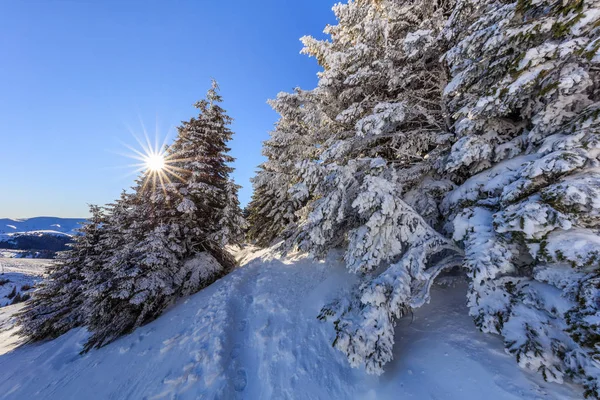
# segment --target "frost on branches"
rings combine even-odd
[[[455,45],[445,56],[453,78],[444,91],[449,109],[452,113],[457,139],[443,168],[458,186],[443,201],[442,210],[453,222],[453,238],[462,242],[465,250],[465,265],[471,278],[468,300],[471,312],[481,330],[504,335],[507,350],[515,356],[522,367],[538,371],[549,381],[561,382],[567,377],[585,385],[587,396],[600,397],[599,287],[598,283],[600,247],[597,212],[600,205],[599,155],[600,137],[600,56],[600,1],[521,1],[513,2],[463,0],[459,2],[444,33]]]

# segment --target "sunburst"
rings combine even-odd
[[[165,161],[165,157],[164,153],[155,153],[147,155],[145,159],[146,168],[150,171],[157,173],[163,171],[166,165]]]
[[[130,130],[132,135],[138,143],[139,149],[124,143],[123,144],[130,152],[122,155],[137,161],[137,162],[128,166],[134,168],[132,174],[142,174],[142,192],[145,192],[149,186],[153,193],[160,188],[166,195],[166,187],[176,181],[184,181],[181,177],[185,171],[178,166],[181,161],[168,152],[167,142],[169,134],[165,136],[161,144],[159,146],[158,133],[158,129],[153,144],[144,128],[143,139]]]

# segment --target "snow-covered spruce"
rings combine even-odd
[[[337,345],[354,365],[365,364],[369,371],[379,373],[391,356],[393,325],[405,310],[420,304],[439,268],[456,265],[461,252],[435,230],[451,235],[465,250],[464,264],[472,280],[468,303],[480,329],[505,335],[508,350],[515,354],[522,366],[538,370],[549,380],[561,381],[566,376],[586,385],[587,395],[598,396],[598,308],[596,279],[598,274],[597,221],[600,188],[597,156],[599,31],[599,1],[467,1],[353,1],[333,7],[339,23],[326,29],[332,41],[303,38],[306,53],[315,57],[323,68],[317,89],[304,93],[295,113],[301,116],[299,127],[286,126],[285,137],[314,144],[289,155],[284,145],[267,154],[268,162],[286,172],[278,193],[263,191],[260,199],[265,205],[262,222],[251,227],[260,234],[265,221],[278,221],[276,232],[294,233],[290,242],[319,255],[334,247],[345,246],[348,269],[365,275],[356,293],[323,310],[322,317],[336,315]],[[290,198],[306,203],[301,209],[278,205]],[[274,175],[258,174],[259,190]],[[425,236],[414,240],[415,232]]]
[[[177,299],[196,292],[231,270],[235,262],[224,246],[240,239],[243,222],[237,198],[237,186],[228,179],[232,169],[226,164],[233,160],[226,145],[232,134],[228,127],[232,120],[218,104],[221,100],[215,81],[205,99],[195,104],[201,114],[180,126],[175,142],[168,148],[167,171],[173,176],[165,180],[148,171],[139,179],[133,195],[124,195],[115,207],[114,220],[109,217],[107,225],[116,227],[112,237],[113,250],[107,249],[102,267],[88,281],[89,287],[86,305],[86,324],[93,333],[83,350],[102,346],[156,318]]]
[[[88,268],[94,268],[100,257],[98,245],[101,239],[105,216],[103,208],[96,206],[90,206],[91,217],[79,230],[78,235],[74,236],[74,243],[70,244],[71,249],[58,254],[56,262],[50,265],[45,278],[34,292],[32,298],[16,317],[21,327],[20,333],[32,340],[38,340],[57,337],[73,328],[81,325],[85,319],[82,308],[85,287],[84,278],[84,271]]]
[[[296,212],[306,204],[308,197],[306,186],[301,180],[299,169],[301,165],[298,161],[313,157],[316,152],[315,144],[309,133],[308,122],[318,116],[318,111],[310,101],[311,93],[296,89],[294,93],[279,93],[276,99],[268,101],[273,109],[279,113],[280,118],[268,141],[264,141],[262,153],[269,159],[259,166],[259,170],[252,180],[254,192],[248,208],[249,215],[248,220],[249,224],[248,239],[261,246],[268,246],[274,239],[287,236],[293,229],[297,220]]]
[[[231,120],[218,105],[221,100],[214,81],[206,100],[196,103],[201,115],[183,124],[173,145],[169,148],[166,171],[170,179],[158,176],[156,172],[147,171],[140,176],[132,193],[123,192],[119,199],[104,209],[92,208],[93,218],[77,239],[72,250],[66,253],[51,273],[50,278],[36,293],[21,315],[22,332],[34,340],[55,337],[78,325],[85,325],[92,333],[84,347],[84,351],[104,345],[154,319],[167,307],[179,298],[196,292],[231,270],[235,262],[224,246],[239,241],[244,224],[237,196],[238,186],[229,179],[231,168],[226,164],[231,161],[226,144],[233,133],[227,128]]]
[[[503,334],[508,351],[515,355],[521,367],[541,372],[546,380],[560,382],[569,377],[585,386],[587,396],[600,397],[600,298],[598,282],[600,251],[598,211],[600,204],[599,136],[600,132],[600,1],[520,1],[515,2],[461,0],[458,4],[443,34],[456,45],[445,56],[453,78],[445,90],[448,109],[452,112],[457,139],[443,167],[458,187],[446,196],[441,208],[449,218],[455,239],[464,242],[466,266],[471,279],[469,302],[471,314],[482,331]]]
[[[401,169],[399,180],[404,187],[405,199],[431,222],[439,219],[433,198],[439,198],[448,187],[434,178],[424,181],[437,157],[431,157],[447,146],[442,135],[446,126],[440,92],[446,83],[445,72],[438,60],[442,53],[434,41],[435,33],[443,28],[444,15],[451,11],[447,2],[420,2],[416,4],[395,1],[339,3],[333,8],[340,22],[325,29],[333,41],[319,41],[310,37],[301,38],[305,46],[303,53],[314,56],[324,69],[319,75],[319,87],[310,91],[297,90],[291,94],[282,93],[271,103],[281,116],[276,130],[265,144],[263,152],[268,158],[254,180],[255,193],[250,212],[250,238],[265,246],[275,238],[305,235],[307,229],[295,227],[308,219],[309,214],[337,195],[330,193],[330,168],[343,169],[349,160],[373,158],[383,160],[396,170]],[[348,196],[343,200],[349,210],[353,200]],[[344,217],[351,221],[356,211],[346,213]],[[305,241],[305,249],[319,245]],[[420,33],[409,37],[412,28]],[[343,239],[344,233],[338,232],[336,239]],[[364,174],[359,169],[349,173]]]
[[[448,121],[442,100],[442,92],[447,83],[444,66],[439,61],[444,51],[444,42],[437,39],[453,3],[444,1],[358,1],[334,6],[338,24],[327,28],[332,41],[319,41],[309,37],[303,38],[304,53],[315,57],[323,68],[317,89],[278,97],[278,103],[285,101],[278,131],[266,145],[267,165],[272,171],[281,170],[286,174],[274,183],[275,192],[258,191],[280,175],[262,172],[258,175],[255,198],[268,206],[261,211],[262,219],[251,219],[253,235],[270,234],[269,224],[259,221],[275,221],[290,245],[321,256],[332,248],[341,246],[346,249],[345,260],[350,271],[364,275],[364,283],[355,292],[350,303],[340,300],[338,310],[324,309],[323,316],[339,312],[342,319],[336,319],[337,337],[336,346],[346,353],[353,365],[365,364],[370,372],[381,373],[383,365],[391,359],[394,325],[407,309],[419,306],[428,299],[428,289],[440,270],[458,265],[460,250],[434,230],[442,221],[437,206],[443,195],[453,187],[441,178],[436,169],[440,153],[449,150]],[[300,202],[302,208],[282,206],[282,200]]]
[[[242,231],[245,225],[237,197],[238,186],[229,178],[234,169],[228,164],[235,160],[229,153],[230,149],[227,145],[233,134],[229,127],[233,120],[220,105],[222,101],[216,81],[212,80],[212,85],[205,99],[196,103],[195,107],[200,111],[198,117],[184,123],[178,129],[178,137],[168,149],[167,156],[170,172],[175,176],[169,185],[175,192],[175,198],[166,200],[172,203],[170,207],[187,216],[181,222],[187,223],[188,235],[207,238],[218,246],[222,247],[228,244],[237,244],[243,237]],[[226,260],[221,261],[226,264]]]

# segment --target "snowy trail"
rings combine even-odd
[[[254,270],[251,277],[254,284],[244,297],[245,310],[239,313],[245,317],[241,322],[245,336],[237,343],[244,351],[241,358],[245,365],[255,365],[248,377],[248,393],[252,394],[249,398],[295,399],[301,394],[301,398],[309,399],[330,398],[351,398],[355,381],[340,354],[332,349],[330,337],[325,334],[324,327],[315,320],[323,303],[314,297],[315,289],[327,279],[326,265],[300,259],[292,263],[274,259],[267,262],[255,261],[249,265],[249,270]]]
[[[15,344],[7,339],[11,305],[0,316],[0,348],[4,346],[0,360],[0,399],[44,398],[49,399],[388,399],[404,398],[425,399],[542,399],[569,399],[581,396],[575,387],[546,384],[539,377],[520,370],[513,359],[505,354],[499,338],[477,332],[464,306],[464,287],[434,289],[432,303],[417,311],[413,322],[408,318],[399,325],[394,360],[380,378],[368,375],[361,370],[350,368],[341,353],[331,347],[333,332],[331,324],[319,322],[316,317],[322,305],[353,281],[334,254],[322,263],[301,257],[279,259],[266,251],[245,254],[243,266],[206,289],[175,306],[158,319],[110,345],[82,356],[78,354],[87,336],[86,330],[77,329],[51,342],[11,349]]]

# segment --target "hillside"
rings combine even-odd
[[[78,354],[88,334],[84,329],[76,329],[53,341],[14,348],[10,316],[20,305],[7,307],[0,312],[2,354],[0,358],[0,392],[5,399],[41,398],[48,399],[204,398],[243,399],[391,399],[403,398],[426,399],[480,399],[484,392],[487,399],[567,399],[581,397],[579,389],[573,386],[544,383],[540,376],[522,371],[513,358],[505,353],[501,338],[477,332],[464,304],[466,286],[434,287],[432,303],[416,310],[414,317],[401,320],[397,328],[394,360],[381,377],[369,376],[361,369],[351,369],[343,354],[331,347],[333,332],[331,324],[319,322],[316,318],[321,306],[342,290],[347,290],[354,283],[353,276],[347,273],[337,252],[321,263],[299,256],[282,258],[270,251],[246,251],[238,254],[242,267],[200,292],[182,301],[157,320],[103,348],[82,356]]]
[[[25,219],[16,219],[4,218],[0,219],[0,234],[7,234],[20,232],[41,231],[51,231],[69,234],[75,234],[81,223],[85,222],[85,219],[79,218],[70,218],[48,217],[41,216],[43,217],[37,217]]]
[[[27,299],[37,283],[41,280],[46,268],[52,261],[48,260],[31,259],[23,258],[4,258],[0,257],[0,308],[14,303],[18,303]]]
[[[56,252],[66,250],[67,244],[72,242],[72,236],[77,234],[77,230],[86,219],[49,217],[36,217],[27,219],[0,219],[0,249],[13,250],[0,252],[0,257],[22,257],[45,258],[53,258]]]

